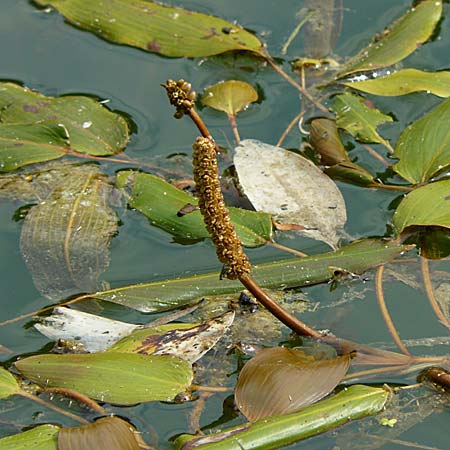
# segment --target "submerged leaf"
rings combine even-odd
[[[333,269],[339,268],[349,273],[361,274],[368,269],[391,260],[408,250],[408,246],[400,245],[392,241],[368,239],[354,242],[337,251],[301,258],[293,258],[253,266],[252,275],[263,288],[285,289],[313,284],[327,281],[332,277]],[[119,304],[145,312],[163,311],[194,303],[204,297],[213,297],[218,295],[238,293],[242,290],[241,282],[229,280],[221,280],[219,271],[205,274],[122,287],[92,294],[91,297]]]
[[[347,74],[367,70],[371,70],[392,65],[402,60],[415,51],[418,46],[428,40],[431,36],[434,29],[441,17],[442,11],[442,0],[424,0],[409,10],[406,14],[396,21],[378,36],[363,50],[347,62],[339,75],[341,77]]]
[[[239,112],[258,99],[258,95],[255,89],[249,84],[245,82],[237,80],[228,80],[216,84],[206,89],[205,90],[201,100],[203,104],[210,107],[224,112],[230,115],[235,115]]]
[[[65,427],[60,430],[58,434],[58,450],[86,450],[90,449],[101,450],[139,450],[140,448],[136,439],[134,429],[129,423],[118,417],[112,416],[107,417],[103,417],[91,424],[77,427]]]
[[[401,160],[392,167],[398,174],[413,184],[426,182],[435,175],[450,165],[450,131],[448,125],[450,121],[450,99],[447,99],[433,109],[423,117],[405,129],[398,139],[393,156]]]
[[[50,316],[39,318],[39,322],[34,325],[37,330],[53,341],[57,341],[60,339],[69,340],[73,340],[83,345],[84,349],[89,352],[99,352],[105,350],[118,341],[133,332],[133,331],[140,326],[110,319],[80,311],[64,307],[57,307]]]
[[[256,140],[248,139],[241,142],[235,150],[234,162],[239,178],[239,182],[244,192],[256,210],[273,214],[276,221],[285,224],[296,224],[305,227],[305,233],[310,237],[321,240],[336,248],[339,239],[337,235],[346,222],[346,211],[344,199],[333,181],[310,161],[295,153]]]
[[[354,89],[376,95],[385,96],[397,96],[409,94],[414,92],[425,91],[441,97],[450,97],[450,72],[446,71],[436,72],[426,72],[415,69],[404,69],[384,76],[371,79],[365,79],[363,75],[356,80],[347,81],[343,79],[340,83]]]
[[[407,194],[398,207],[393,216],[393,224],[398,234],[413,226],[437,226],[446,228],[450,228],[450,180],[443,180],[420,187]]]
[[[60,387],[72,389],[98,400],[112,403],[125,405],[151,401],[170,401],[179,393],[183,391],[190,385],[193,376],[191,365],[182,359],[170,356],[149,356],[136,354],[116,353],[98,353],[92,354],[37,355],[19,360],[14,364],[20,372],[35,383],[49,387]]]
[[[68,165],[65,174],[46,199],[30,209],[24,222],[21,235],[21,250],[37,289],[45,296],[51,299],[57,299],[78,292],[94,291],[99,289],[98,276],[105,270],[109,263],[109,254],[108,247],[111,239],[117,230],[117,216],[108,203],[112,188],[96,165]]]
[[[8,124],[17,126],[27,124],[27,139],[32,143],[40,143],[43,138],[43,128],[48,122],[49,132],[55,133],[54,146],[59,146],[60,157],[63,149],[67,149],[67,143],[70,142],[70,149],[74,151],[93,155],[106,156],[118,153],[127,145],[129,132],[126,120],[118,114],[110,111],[101,104],[92,98],[81,96],[73,96],[49,97],[16,84],[4,82],[0,84],[0,116],[2,124]],[[20,161],[19,148],[16,158]],[[61,125],[59,130],[56,125]],[[43,161],[42,156],[39,161]]]
[[[18,392],[19,386],[16,380],[13,375],[4,368],[0,367],[0,399],[6,398]]]
[[[78,27],[91,31],[102,38],[115,43],[133,46],[148,51],[171,57],[200,57],[213,55],[235,50],[246,50],[259,54],[263,54],[263,45],[254,35],[231,23],[219,18],[178,8],[165,6],[149,0],[110,0],[106,2],[102,0],[34,0],[39,6],[50,6],[58,10],[69,21]]]
[[[321,401],[298,412],[279,417],[265,418],[255,423],[244,426],[240,425],[220,432],[200,437],[187,435],[180,436],[176,442],[176,448],[181,450],[199,448],[206,450],[238,450],[247,449],[262,450],[270,448],[277,448],[324,432],[333,429],[350,421],[379,413],[385,408],[391,395],[384,389],[361,385],[353,385],[328,399]]]
[[[264,349],[248,362],[241,371],[235,389],[235,402],[242,413],[252,422],[264,417],[291,413],[304,406],[311,405],[330,393],[340,382],[348,370],[350,359],[349,355],[341,356],[333,359],[317,360],[302,351],[279,347],[278,348]]]
[[[162,179],[153,175],[129,171],[119,172],[118,179],[119,185],[124,186],[128,184],[131,196],[129,200],[130,206],[138,210],[148,218],[151,224],[163,229],[180,240],[196,240],[209,238],[209,234],[205,227],[200,211],[196,210],[182,215],[178,213],[187,205],[197,205],[197,199],[188,193],[176,188]],[[244,246],[255,247],[265,244],[271,238],[272,224],[270,215],[231,207],[229,209],[231,218],[235,226],[238,235]]]
[[[108,351],[115,352],[119,352],[160,355],[172,355],[186,360],[191,363],[195,362],[211,349],[224,334],[232,324],[234,317],[234,311],[231,311],[207,321],[199,325],[187,324],[172,324],[138,330],[115,344]]]
[[[58,450],[57,441],[57,435],[60,429],[58,426],[50,424],[44,424],[23,432],[9,436],[0,439],[0,449],[5,450]]]
[[[333,110],[336,114],[336,122],[338,127],[344,129],[361,142],[372,143],[381,143],[386,144],[386,142],[378,133],[376,129],[380,124],[394,121],[391,117],[382,113],[377,109],[366,105],[364,99],[360,96],[349,93],[344,93],[336,96],[334,101]]]

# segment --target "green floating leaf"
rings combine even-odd
[[[235,389],[235,402],[240,411],[252,422],[265,417],[292,413],[304,406],[311,405],[327,395],[338,385],[348,370],[350,359],[349,355],[341,356],[336,358],[317,360],[300,350],[279,347],[262,350],[244,366],[240,373]]]
[[[118,183],[121,187],[128,183],[131,188],[129,204],[147,217],[151,224],[163,229],[180,240],[196,240],[209,238],[209,234],[204,226],[203,219],[199,210],[195,210],[186,214],[180,214],[180,210],[187,205],[197,205],[197,199],[191,195],[176,188],[160,178],[153,175],[128,171],[118,173]],[[263,245],[271,238],[272,228],[271,215],[230,207],[229,211],[238,235],[244,246],[255,247]]]
[[[450,121],[450,99],[447,99],[420,119],[405,129],[398,139],[393,156],[401,160],[392,167],[397,173],[408,181],[414,184],[426,182],[435,175],[450,165],[450,131],[448,125]]]
[[[389,241],[367,239],[355,242],[336,251],[302,258],[294,258],[257,265],[253,266],[252,275],[262,287],[278,289],[298,287],[327,281],[331,278],[332,268],[339,268],[343,271],[360,274],[368,269],[389,261],[406,251],[408,247]],[[243,290],[240,282],[228,280],[220,280],[220,272],[214,272],[206,274],[128,286],[92,294],[92,298],[113,302],[144,312],[162,311],[171,309],[198,301],[202,298],[226,294],[234,294]]]
[[[43,122],[32,125],[28,124],[0,124],[0,172],[6,172],[15,170],[25,165],[57,159],[66,154],[69,149],[69,138],[67,131],[64,127],[52,122]]]
[[[207,106],[226,113],[233,116],[258,99],[258,95],[255,89],[249,84],[245,82],[237,80],[228,80],[216,84],[206,89],[201,99],[202,103]]]
[[[240,425],[236,427],[202,437],[197,437],[189,435],[182,435],[175,441],[175,449],[180,450],[198,448],[209,450],[242,450],[242,448],[260,450],[288,445],[295,442],[327,431],[335,428],[350,421],[379,413],[385,408],[390,396],[389,392],[383,389],[360,385],[353,385],[330,398],[291,414],[279,417],[265,418],[247,426]]]
[[[348,81],[340,81],[341,84],[357,90],[376,95],[385,96],[399,96],[421,91],[425,91],[441,97],[450,97],[450,72],[446,71],[438,72],[426,72],[415,69],[403,69],[388,75],[371,79],[364,79],[363,75],[354,80]]]
[[[21,250],[37,289],[45,296],[51,299],[56,299],[79,292],[88,292],[99,289],[98,277],[109,265],[109,252],[108,248],[110,241],[117,230],[117,218],[115,212],[108,204],[112,189],[104,176],[96,165],[61,165],[61,170],[65,170],[65,175],[53,189],[49,196],[37,205],[31,208],[25,219],[21,234]]]
[[[450,228],[450,180],[445,180],[432,183],[414,190],[408,194],[402,201],[395,212],[393,218],[393,223],[398,235],[409,227],[414,226],[437,226],[446,228]]]
[[[112,112],[90,97],[76,96],[48,97],[13,83],[3,82],[0,86],[0,117],[2,125],[0,125],[0,170],[8,165],[13,169],[27,164],[56,158],[65,155],[68,150],[100,156],[106,156],[118,153],[127,145],[129,132],[126,120],[118,114]],[[16,146],[11,146],[11,141],[15,141]],[[32,153],[33,147],[36,155]]]
[[[110,0],[106,2],[102,0],[34,0],[37,5],[44,6],[50,6],[58,10],[69,21],[78,27],[85,29],[111,42],[133,46],[148,51],[171,57],[201,57],[213,55],[235,50],[244,50],[263,55],[263,45],[255,36],[236,25],[219,18],[178,8],[165,6],[158,3],[146,0]]]
[[[343,162],[348,162],[350,159],[339,135],[338,129],[334,120],[322,118],[312,120],[310,127],[310,142],[316,152],[320,154],[322,164],[331,166]]]
[[[19,386],[16,380],[13,375],[4,368],[0,367],[0,399],[3,399],[15,394],[19,391]]]
[[[442,12],[442,0],[425,0],[415,6],[378,36],[367,47],[347,62],[338,76],[341,77],[351,73],[368,70],[373,70],[382,67],[386,67],[394,64],[402,60],[415,51],[417,47],[427,41],[431,36],[436,25],[440,20]]]
[[[65,427],[60,430],[58,434],[58,450],[87,450],[91,449],[100,450],[138,450],[140,449],[134,433],[134,429],[127,421],[114,416],[103,417],[88,425],[76,427]]]
[[[358,165],[350,161],[346,161],[332,166],[326,169],[324,172],[333,179],[342,181],[360,186],[373,186],[375,180],[372,174],[365,169]]]
[[[24,432],[9,436],[0,439],[0,449],[5,450],[58,450],[57,441],[57,434],[60,429],[57,425],[45,424]]]
[[[391,117],[382,113],[377,109],[368,106],[362,97],[349,93],[344,93],[336,96],[333,106],[333,110],[336,114],[336,122],[338,127],[344,129],[361,142],[370,143],[380,143],[388,145],[386,141],[378,134],[376,128],[381,124],[394,121]]]
[[[199,359],[212,348],[222,337],[234,321],[234,311],[230,311],[220,316],[209,320],[199,325],[174,323],[155,327],[151,327],[136,331],[115,344],[107,351],[111,352],[119,352],[160,355],[173,355],[192,363]]]
[[[61,387],[75,390],[95,399],[110,403],[127,405],[151,401],[170,401],[179,393],[183,391],[190,385],[193,376],[191,365],[182,359],[170,356],[150,356],[135,354],[117,353],[38,355],[22,359],[15,363],[18,370],[25,376],[36,383],[48,387]]]

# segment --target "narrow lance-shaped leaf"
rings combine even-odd
[[[185,214],[179,214],[183,207],[190,204],[194,206],[197,205],[197,199],[188,193],[178,189],[160,178],[153,175],[128,171],[118,173],[118,185],[122,187],[129,186],[130,190],[129,204],[147,217],[151,224],[163,229],[180,240],[196,240],[209,238],[209,234],[204,225],[200,210],[194,210]],[[229,208],[231,217],[239,237],[245,246],[252,247],[263,245],[271,238],[272,224],[270,215],[236,208]]]
[[[21,236],[21,250],[37,289],[48,298],[55,299],[78,292],[88,292],[99,288],[98,276],[105,270],[109,263],[109,254],[108,245],[117,228],[117,217],[108,204],[112,188],[96,165],[69,166],[65,167],[66,175],[54,188],[46,199],[30,209],[23,225]]]
[[[50,424],[44,424],[29,430],[9,436],[0,439],[0,448],[3,450],[58,450],[57,437],[60,427]]]
[[[413,226],[434,226],[450,228],[450,180],[443,180],[426,185],[414,190],[408,194],[402,201],[395,212],[393,218],[393,224],[398,234]]]
[[[206,88],[201,99],[203,104],[210,107],[224,112],[228,115],[234,116],[239,112],[258,99],[258,95],[255,89],[249,84],[245,82],[237,80],[227,80]]]
[[[405,129],[398,139],[393,156],[401,160],[392,167],[398,174],[413,184],[426,182],[436,174],[443,170],[450,165],[450,130],[448,126],[450,119],[450,99],[447,99],[433,109],[423,117]]]
[[[0,84],[0,116],[2,124],[9,124],[13,125],[28,124],[27,141],[40,143],[42,139],[43,128],[48,122],[55,125],[61,123],[61,130],[50,128],[50,130],[60,136],[61,142],[54,139],[55,146],[61,144],[59,151],[61,155],[66,151],[68,142],[70,142],[70,149],[78,152],[104,156],[116,154],[123,150],[127,143],[129,130],[126,120],[120,115],[110,111],[94,99],[82,96],[71,96],[49,97],[16,84],[5,82]],[[18,153],[17,158],[20,162],[20,157]],[[28,163],[36,162],[32,160]]]
[[[342,356],[332,359],[317,360],[301,351],[279,347],[262,350],[244,366],[240,373],[235,390],[235,402],[242,413],[251,421],[255,421],[261,418],[269,416],[287,414],[314,403],[330,393],[340,382],[348,370],[350,359],[349,355]]]
[[[248,139],[241,142],[235,150],[234,162],[243,191],[257,211],[261,211],[274,215],[275,220],[283,224],[291,224],[298,225],[303,228],[302,232],[315,239],[323,240],[335,249],[339,240],[338,233],[346,222],[346,209],[344,199],[334,182],[309,160],[295,153],[252,139]]]
[[[36,355],[18,361],[14,364],[20,372],[35,383],[49,387],[61,387],[75,390],[100,401],[125,405],[151,401],[170,401],[179,393],[183,391],[190,385],[193,376],[191,365],[182,359],[170,356],[149,356],[136,354],[118,353],[97,353],[93,354]]]
[[[135,430],[129,423],[118,417],[112,416],[100,418],[91,424],[77,427],[65,427],[60,430],[58,434],[58,450],[86,450],[90,449],[101,450],[139,450],[140,448],[136,439]]]
[[[389,146],[389,144],[381,137],[377,131],[377,127],[381,124],[393,121],[392,117],[384,114],[374,107],[370,107],[366,104],[364,99],[360,96],[349,93],[344,93],[336,96],[333,106],[333,110],[336,114],[336,122],[338,127],[347,131],[359,141],[369,143],[381,143]]]
[[[187,435],[180,436],[175,443],[175,450],[182,450],[193,449],[198,447],[205,450],[241,450],[245,448],[260,450],[288,445],[300,440],[331,430],[350,421],[377,414],[385,408],[390,396],[388,390],[361,385],[354,385],[330,398],[303,409],[298,412],[279,417],[265,418],[252,424],[241,425],[202,437]]]
[[[200,57],[213,55],[235,50],[246,50],[259,54],[263,54],[263,45],[255,36],[236,25],[219,18],[178,8],[165,6],[149,0],[110,0],[106,2],[102,0],[33,0],[39,6],[50,6],[58,10],[70,22],[79,27],[92,32],[102,38],[115,43],[133,46],[148,51],[171,57]]]
[[[371,70],[392,65],[402,60],[415,51],[418,46],[428,40],[432,34],[435,27],[441,17],[442,11],[442,0],[424,0],[406,12],[406,14],[396,21],[383,32],[374,39],[370,44],[355,56],[348,61],[338,76],[341,77],[351,73],[367,70]]]
[[[368,239],[355,242],[336,251],[302,258],[295,258],[262,264],[254,265],[252,275],[263,288],[290,288],[328,281],[332,275],[331,267],[340,269],[347,272],[360,274],[370,268],[391,260],[402,253],[408,250],[408,246],[400,245],[390,241]],[[199,301],[203,297],[237,293],[243,289],[240,282],[229,280],[220,280],[220,272],[214,272],[205,274],[122,287],[92,294],[91,297],[124,305],[145,312],[163,311]]]
[[[385,96],[398,96],[423,91],[442,97],[450,97],[450,72],[446,71],[438,72],[426,72],[415,69],[403,69],[384,76],[371,79],[363,75],[358,76],[348,81],[344,80],[340,81],[340,83],[354,89],[376,95]]]

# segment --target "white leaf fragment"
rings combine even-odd
[[[56,307],[52,315],[39,319],[42,321],[33,325],[36,329],[50,339],[55,341],[59,339],[74,340],[84,345],[85,349],[90,352],[97,352],[104,351],[116,342],[128,335],[140,326],[110,319],[64,307]]]
[[[235,151],[234,162],[242,189],[256,210],[272,214],[277,222],[284,224],[293,224],[305,227],[303,233],[312,238],[325,242],[335,249],[339,239],[338,234],[345,224],[347,218],[345,203],[342,195],[334,182],[309,160],[297,154],[257,140],[248,139],[242,141]]]

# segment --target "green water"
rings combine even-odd
[[[67,24],[59,14],[39,10],[26,0],[2,0],[0,6],[0,79],[20,82],[47,95],[82,93],[110,100],[108,107],[126,113],[134,122],[136,130],[126,151],[133,158],[152,164],[165,164],[165,157],[177,153],[191,154],[190,145],[198,133],[188,120],[175,121],[160,83],[169,78],[184,78],[190,80],[198,91],[222,79],[237,77],[259,86],[264,94],[264,101],[242,114],[238,121],[241,137],[252,138],[275,144],[285,127],[298,112],[299,104],[297,93],[273,71],[244,58],[168,59],[128,47],[113,45]],[[122,207],[120,212],[122,225],[112,243],[110,267],[102,278],[113,287],[217,269],[218,265],[211,243],[205,242],[184,246],[173,242],[171,236],[149,225],[146,219]],[[390,336],[378,311],[374,291],[373,274],[368,274],[366,282],[356,280],[331,292],[328,285],[314,286],[303,291],[318,307],[316,312],[307,312],[303,319],[319,329],[330,329],[337,335],[365,343],[382,343],[392,349]],[[238,23],[262,36],[272,55],[278,56],[282,45],[298,22],[294,15],[301,7],[302,1],[231,0],[218,2],[199,1],[171,2],[186,8],[216,15]],[[20,204],[1,201],[0,206],[0,275],[2,283],[0,322],[50,304],[36,290],[20,253],[19,244],[21,224],[11,218]],[[386,283],[385,290],[391,313],[403,337],[408,340],[446,335],[445,329],[439,325],[428,304],[421,284],[418,264],[412,264],[407,271],[409,277],[419,282],[419,290],[397,282]],[[384,0],[372,1],[344,0],[343,29],[336,44],[335,53],[344,56],[355,53],[364,43],[406,9],[410,2],[406,0]],[[399,194],[386,191],[367,190],[339,183],[347,205],[348,217],[346,231],[351,239],[384,235],[392,213],[388,206]],[[114,411],[128,417],[150,442],[154,432],[158,434],[160,447],[165,448],[170,437],[188,430],[187,416],[194,404],[187,403],[182,405],[146,404]],[[74,425],[70,420],[18,397],[0,403],[1,436],[20,431],[21,427],[50,422],[66,425]],[[402,129],[438,102],[435,97],[416,93],[400,99],[376,98],[377,107],[386,112],[393,111],[398,121],[393,126],[381,128],[385,137],[395,140]],[[448,69],[450,35],[448,19],[443,19],[439,34],[433,42],[421,48],[405,61],[404,65],[426,70]],[[11,350],[12,354],[0,354],[5,362],[19,355],[36,352],[49,342],[36,331],[20,322],[0,328],[0,343]],[[397,438],[441,449],[448,448],[448,410],[433,414]],[[206,109],[201,113],[221,146],[230,147],[233,137],[225,116]],[[278,240],[282,243],[312,254],[327,251],[326,245],[289,234]],[[218,395],[209,402],[200,424],[204,426],[217,420],[222,415],[222,403],[227,395]],[[280,250],[260,248],[248,251],[251,261],[260,262],[287,257]],[[331,434],[291,446],[295,448],[329,449],[335,445]],[[147,321],[148,317],[112,306],[107,315],[127,321]],[[431,347],[413,347],[414,353],[428,355],[448,353],[448,344]],[[383,172],[383,166],[360,151],[358,160],[372,171]],[[283,145],[292,148],[298,147],[300,136],[293,131]],[[302,53],[301,39],[296,39],[288,51],[291,57]],[[127,165],[102,163],[103,170],[110,174]],[[414,382],[414,374],[406,377],[392,377],[381,381]],[[439,262],[431,267],[448,274],[449,263]],[[398,443],[387,442],[382,449],[406,448]],[[76,413],[87,414],[80,407],[73,406]],[[355,444],[344,448],[362,448]],[[236,424],[236,419],[225,425]]]

